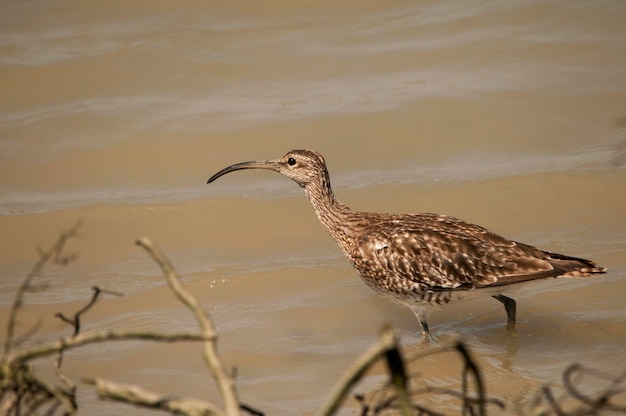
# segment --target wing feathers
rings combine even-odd
[[[431,214],[403,216],[403,221],[388,221],[371,225],[357,242],[358,255],[352,259],[354,265],[364,277],[378,279],[399,278],[431,288],[482,287],[513,283],[551,276],[577,276],[603,272],[602,268],[597,268],[593,262],[543,251],[534,247],[508,240],[478,226],[450,217]]]

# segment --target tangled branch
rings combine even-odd
[[[532,407],[535,413],[541,412],[541,414],[559,416],[586,416],[597,415],[601,412],[609,412],[626,414],[626,406],[617,402],[624,403],[624,397],[626,393],[626,371],[616,376],[577,364],[572,364],[563,371],[563,384],[564,394],[560,398],[556,397],[552,388],[546,385],[541,388]],[[605,387],[596,395],[583,392],[577,385],[586,377],[591,377],[596,385],[601,382]],[[547,407],[543,406],[544,400]]]
[[[74,253],[67,255],[64,254],[64,249],[69,239],[77,237],[82,221],[77,221],[68,231],[61,233],[56,242],[47,250],[38,250],[40,256],[38,260],[19,286],[15,295],[8,317],[6,336],[0,361],[0,365],[4,365],[12,349],[15,345],[15,330],[17,318],[17,313],[23,304],[25,295],[28,291],[40,289],[32,285],[33,279],[40,274],[45,265],[50,262],[61,265],[66,265],[76,259],[77,255]],[[26,339],[22,336],[22,342]],[[34,331],[29,331],[29,333],[34,333]]]
[[[462,359],[461,382],[460,390],[430,386],[418,388],[412,386],[419,378],[418,374],[409,375],[406,391],[408,399],[402,397],[403,392],[393,385],[393,377],[390,384],[385,384],[382,388],[367,395],[357,395],[356,398],[361,408],[361,415],[366,416],[382,414],[387,411],[402,410],[408,406],[412,413],[427,416],[444,416],[440,409],[430,407],[421,402],[419,398],[427,394],[441,396],[448,396],[459,400],[461,404],[459,415],[486,416],[488,406],[494,407],[501,411],[506,407],[503,402],[495,398],[487,396],[482,374],[479,366],[463,342],[459,341],[452,345],[430,348],[413,357],[414,362],[433,355],[453,351]]]
[[[16,415],[40,413],[52,415],[58,412],[68,415],[74,414],[77,410],[76,387],[72,380],[61,372],[63,352],[67,350],[101,342],[139,340],[165,342],[194,341],[215,342],[216,336],[212,326],[200,333],[183,333],[165,334],[148,331],[103,330],[81,333],[81,317],[94,306],[102,294],[122,295],[117,292],[94,287],[91,299],[81,308],[70,317],[58,312],[55,316],[72,326],[72,334],[54,341],[17,350],[13,348],[28,339],[38,328],[37,324],[19,337],[15,337],[17,315],[24,302],[24,297],[27,292],[41,290],[43,285],[33,285],[34,278],[40,274],[48,263],[66,265],[77,258],[77,254],[64,255],[64,249],[68,240],[77,236],[81,222],[77,222],[73,227],[61,234],[55,243],[47,250],[39,250],[40,257],[17,290],[7,321],[7,335],[0,360],[0,415]],[[33,360],[58,355],[54,370],[62,385],[50,384],[37,376],[30,365]],[[222,414],[214,405],[189,399],[170,400],[172,412],[185,414],[182,409],[191,409],[189,414]],[[98,392],[104,391],[106,386],[112,386],[119,394],[121,386],[98,379],[90,379],[97,380]],[[203,405],[207,412],[201,413],[195,412]],[[197,306],[194,299],[188,303]]]

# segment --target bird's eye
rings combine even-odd
[[[289,158],[288,158],[287,162],[290,166],[294,166],[296,163],[296,162],[295,158],[291,157]]]

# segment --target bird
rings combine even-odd
[[[290,150],[281,159],[235,163],[222,169],[208,179],[207,184],[230,172],[247,169],[263,169],[275,171],[293,180],[301,187],[308,198],[321,224],[335,241],[367,286],[387,298],[410,309],[418,319],[424,339],[431,339],[427,316],[434,306],[446,304],[451,301],[485,293],[502,303],[507,315],[507,331],[515,331],[517,306],[516,300],[503,294],[510,288],[524,282],[550,278],[583,277],[606,273],[607,269],[590,260],[551,252],[503,237],[483,227],[451,216],[431,213],[394,214],[357,211],[338,201],[333,192],[325,159],[316,151],[304,149]]]

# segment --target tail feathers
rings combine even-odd
[[[545,252],[548,256],[547,260],[559,274],[555,277],[586,277],[607,272],[607,268],[599,266],[593,261],[559,254],[550,252]]]

